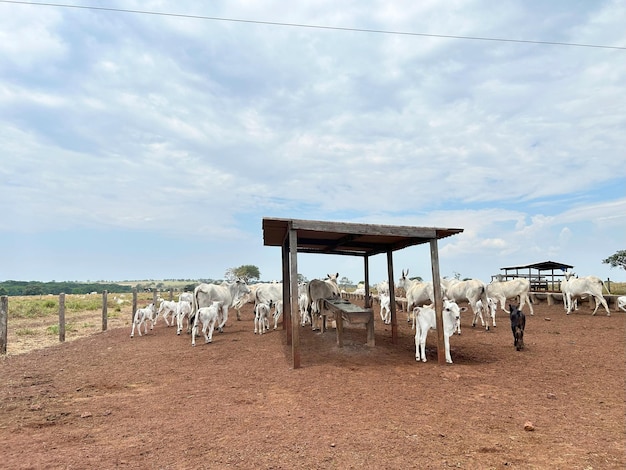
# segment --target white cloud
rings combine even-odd
[[[145,231],[194,243],[206,239],[215,251],[228,239],[251,244],[240,252],[266,260],[260,239],[260,217],[267,216],[461,227],[464,233],[441,242],[442,262],[447,269],[485,277],[502,266],[570,255],[594,246],[595,259],[603,259],[624,244],[617,234],[626,228],[624,193],[616,189],[626,180],[624,118],[626,73],[624,51],[355,32],[76,9],[0,4],[0,31],[17,40],[0,42],[0,138],[5,156],[0,173],[0,209],[9,220],[0,233],[39,233],[48,229]],[[475,2],[440,2],[298,3],[285,11],[279,2],[118,2],[111,5],[123,8],[212,17],[449,35],[626,45],[625,8],[619,1],[571,5],[566,10],[543,2]],[[359,260],[340,260],[345,269],[360,269]]]

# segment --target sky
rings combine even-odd
[[[575,273],[626,282],[626,271],[601,262],[626,246],[626,4],[622,1],[451,0],[447,1],[306,1],[286,3],[275,1],[64,0],[64,6],[0,0],[0,260],[0,280],[74,281],[168,279],[222,279],[229,268],[255,264],[266,281],[281,278],[280,249],[263,245],[263,217],[414,226],[463,228],[463,233],[439,241],[440,275],[489,280],[503,268],[550,260],[574,266]],[[364,279],[361,257],[299,254],[298,269],[308,280],[335,273],[356,283]],[[395,279],[407,268],[410,276],[431,276],[429,246],[424,245],[393,252]],[[385,254],[369,259],[371,283],[387,279]]]

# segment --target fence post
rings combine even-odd
[[[107,290],[103,290],[103,294],[102,315],[102,331],[106,331],[107,329],[107,298],[108,294]]]
[[[173,299],[173,290],[171,287],[169,290],[169,300],[172,301]]]
[[[607,283],[607,290],[610,295],[611,293],[611,283],[610,278],[607,278],[606,285]]]
[[[137,287],[133,287],[133,292],[132,290],[133,296],[132,304],[131,321],[131,325],[134,321],[134,316],[137,309]]]
[[[59,342],[65,342],[65,293],[60,293],[59,296]]]
[[[153,303],[155,308],[159,307],[157,305],[157,303],[158,289],[155,288],[152,293],[153,293]]]
[[[8,296],[1,296],[0,299],[0,355],[6,355],[7,351],[7,344],[8,306]]]

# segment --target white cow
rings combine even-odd
[[[385,294],[389,296],[389,283],[387,280],[383,281],[382,281],[376,285],[376,288],[378,295]]]
[[[434,302],[434,291],[432,282],[424,282],[416,280],[412,280],[408,278],[409,268],[406,271],[402,270],[402,274],[398,281],[397,285],[405,290],[407,302],[407,321],[410,322],[414,306],[420,306],[427,303],[430,304]]]
[[[211,306],[214,301],[221,301],[221,320],[217,328],[221,333],[228,318],[228,309],[234,306],[242,295],[250,292],[249,288],[244,280],[238,278],[232,282],[225,282],[220,285],[202,283],[194,289],[193,304],[192,312],[191,316],[194,317],[194,327],[197,326],[198,318],[195,314],[199,308]]]
[[[436,330],[436,313],[433,307],[415,307],[414,312],[416,319],[415,343],[416,349],[415,355],[416,361],[426,362],[425,344],[427,336],[429,330]],[[449,340],[450,336],[454,333],[457,321],[460,317],[460,313],[466,310],[466,307],[460,308],[454,301],[444,300],[442,314],[446,363],[452,363]]]
[[[158,311],[158,315],[162,316],[165,322],[168,327],[174,324],[174,318],[176,317],[178,308],[178,303],[174,301],[163,300],[160,305]],[[171,325],[169,320],[171,315]]]
[[[191,303],[193,303],[193,293],[191,292],[182,292],[178,297],[178,301],[187,301]]]
[[[388,293],[379,293],[380,307],[380,312],[381,320],[386,324],[391,324],[391,320],[390,297]]]
[[[274,329],[277,329],[277,324],[279,319],[282,314],[283,287],[282,283],[270,283],[268,284],[259,284],[255,291],[255,314],[256,312],[256,306],[260,304],[267,304],[270,308],[274,306]]]
[[[337,280],[339,273],[335,274],[329,274],[327,280],[312,279],[307,285],[307,311],[311,318],[312,329],[315,330],[319,328],[318,324],[320,318],[322,307],[322,300],[327,299],[340,298],[340,292],[337,284]]]
[[[197,312],[196,319],[202,321],[202,332],[205,338],[205,343],[212,343],[212,337],[215,326],[219,317],[220,311],[222,308],[222,301],[214,301],[209,307],[200,307]],[[192,332],[192,346],[195,346],[195,338],[198,331],[197,320],[194,324]]]
[[[477,302],[477,307],[479,307],[479,311],[488,311],[494,327],[496,327],[496,321],[497,301],[488,296],[487,301],[488,301],[487,308],[485,309],[480,298]],[[458,321],[456,330],[460,335],[460,320]]]
[[[606,311],[608,317],[610,314],[607,303],[602,294],[603,284],[602,280],[595,276],[589,276],[581,278],[575,278],[573,273],[568,271],[564,274],[565,278],[562,282],[561,287],[564,297],[564,304],[566,301],[567,314],[572,313],[574,299],[584,296],[592,296],[595,301],[595,308],[592,315],[595,315],[600,304],[602,304]]]
[[[355,295],[365,295],[365,284],[361,283],[359,283],[356,288],[352,293]]]
[[[441,280],[444,288],[444,297],[450,300],[457,302],[467,301],[472,309],[474,315],[473,319],[472,326],[476,326],[477,318],[480,317],[482,325],[489,331],[489,321],[485,322],[482,313],[484,309],[487,314],[488,302],[485,283],[477,279],[473,279],[461,281],[456,279],[444,279]],[[460,335],[460,322],[457,329]],[[482,301],[481,305],[477,304],[478,300]]]
[[[142,336],[141,331],[141,326],[144,325],[144,334],[147,334],[148,322],[150,322],[150,329],[153,330],[156,320],[157,312],[156,308],[152,302],[149,305],[143,308],[138,308],[135,313],[132,327],[130,337],[133,338],[136,326],[139,336]]]
[[[255,292],[258,287],[263,284],[254,284],[249,286],[250,292],[242,295],[233,307],[237,312],[237,320],[240,321],[241,319],[241,309],[245,305],[249,303],[255,304]]]
[[[177,335],[180,335],[183,329],[183,321],[186,317],[187,321],[187,325],[189,329],[189,324],[191,320],[190,317],[192,310],[192,301],[183,300],[179,300],[177,307],[177,312],[176,316],[177,322]]]
[[[496,303],[496,310],[499,301],[502,310],[509,314],[511,313],[506,308],[506,303],[507,299],[516,299],[519,297],[518,309],[521,310],[527,301],[528,303],[531,315],[534,315],[533,307],[529,297],[530,287],[530,281],[525,278],[517,278],[506,281],[502,281],[502,275],[498,275],[491,283],[486,286],[488,297],[493,299]]]
[[[626,296],[619,296],[617,299],[617,308],[622,310],[622,311],[626,312]]]

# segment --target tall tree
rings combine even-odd
[[[230,268],[226,270],[225,275],[227,280],[231,281],[237,278],[240,278],[246,281],[246,284],[252,280],[259,280],[260,276],[260,272],[258,267],[254,265],[241,265],[243,266]]]
[[[601,261],[605,264],[609,264],[612,267],[618,267],[626,270],[626,250],[619,250],[614,254],[607,258]]]

